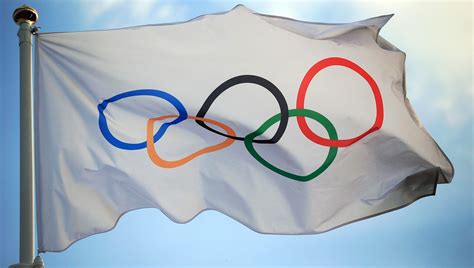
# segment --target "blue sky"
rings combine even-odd
[[[395,13],[394,17],[381,32],[383,36],[407,53],[407,94],[424,125],[452,161],[456,171],[452,184],[439,186],[435,197],[424,198],[403,209],[349,225],[323,234],[298,236],[260,235],[224,215],[210,211],[204,212],[193,221],[183,225],[174,223],[157,210],[149,209],[138,210],[125,215],[113,231],[87,238],[76,243],[65,252],[42,254],[48,267],[272,267],[357,266],[380,266],[386,263],[395,266],[458,267],[474,265],[473,172],[473,127],[472,50],[472,2],[443,3],[419,2],[342,2],[198,1],[58,1],[7,1],[0,3],[0,27],[1,33],[0,54],[0,268],[18,262],[18,252],[19,97],[18,86],[18,52],[17,27],[10,18],[15,8],[25,3],[35,7],[40,13],[39,25],[43,32],[92,30],[187,20],[204,13],[227,11],[240,2],[257,12],[286,16],[302,20],[329,22],[349,22],[379,15]]]

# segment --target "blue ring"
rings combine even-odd
[[[104,137],[108,142],[116,147],[127,150],[135,150],[142,149],[147,147],[147,143],[146,141],[139,143],[127,143],[117,139],[113,136],[108,127],[106,118],[104,112],[108,104],[125,98],[136,96],[155,96],[162,99],[166,100],[176,108],[179,114],[179,116],[173,121],[162,124],[158,131],[154,136],[154,142],[157,142],[165,133],[167,129],[170,125],[178,124],[182,121],[187,119],[187,112],[183,104],[176,98],[170,94],[159,90],[147,89],[139,89],[121,93],[103,101],[103,102],[98,105],[99,115],[99,119],[98,121],[101,132]]]

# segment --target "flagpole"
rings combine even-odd
[[[13,11],[13,19],[19,27],[18,34],[19,41],[20,67],[20,169],[20,239],[19,244],[20,248],[19,257],[19,263],[10,266],[11,268],[42,267],[42,261],[40,257],[33,260],[35,255],[34,199],[34,167],[33,126],[32,71],[32,28],[38,19],[38,14],[35,9],[24,5]]]

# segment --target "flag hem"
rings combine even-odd
[[[144,27],[168,26],[184,24],[187,23],[203,19],[209,16],[225,15],[239,8],[243,8],[254,15],[267,17],[283,19],[302,23],[322,25],[331,25],[338,26],[354,24],[358,24],[372,20],[379,19],[384,17],[388,17],[387,21],[378,28],[381,29],[390,18],[394,16],[394,14],[381,15],[361,20],[351,21],[353,22],[333,23],[329,23],[310,21],[299,20],[287,17],[261,13],[256,12],[241,4],[238,4],[231,9],[226,11],[211,13],[200,15],[190,19],[181,21],[148,24],[129,26],[116,28],[106,29],[85,30],[79,31],[69,31],[47,32],[38,32],[37,35],[39,36],[43,35],[56,34],[83,33],[94,32],[109,31],[130,29]],[[269,22],[263,21],[266,23],[270,24]],[[275,25],[272,26],[276,27]]]

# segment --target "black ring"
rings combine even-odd
[[[277,130],[272,138],[267,140],[253,140],[253,143],[264,143],[273,144],[279,141],[285,132],[289,118],[289,112],[287,103],[282,93],[274,84],[262,77],[253,75],[241,75],[229,79],[217,87],[207,98],[197,114],[196,117],[204,117],[212,104],[221,93],[235,85],[246,83],[250,83],[259,85],[263,87],[273,94],[278,103],[280,108],[281,118]],[[208,126],[202,121],[195,120],[197,124],[217,134],[236,140],[243,141],[245,137],[232,136],[214,129]]]

